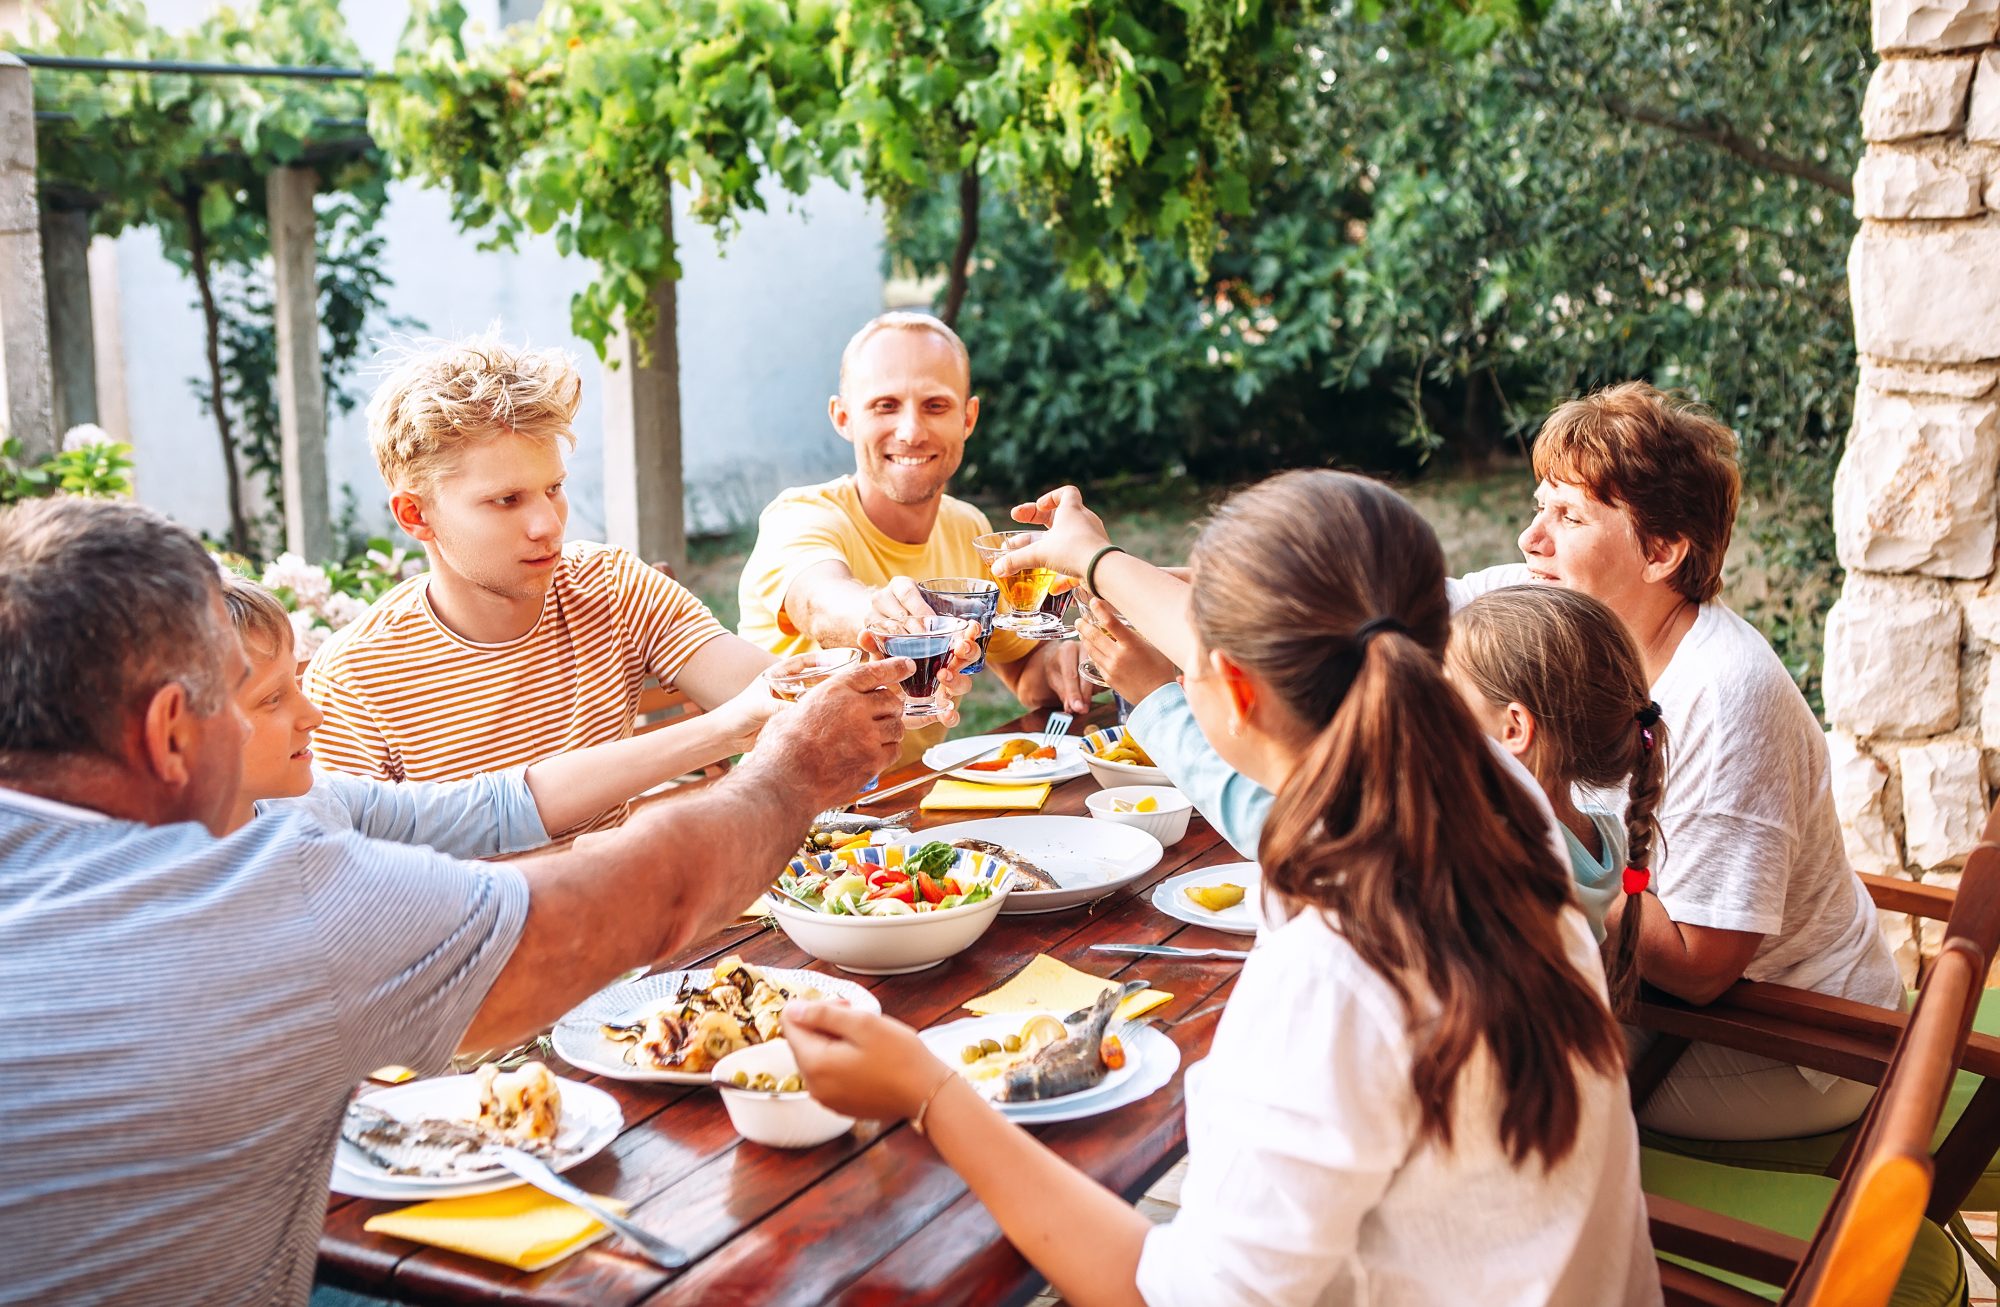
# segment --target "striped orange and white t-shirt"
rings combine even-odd
[[[531,762],[562,752],[629,736],[640,688],[649,673],[670,687],[696,649],[725,631],[703,604],[682,586],[628,552],[598,543],[567,544],[534,630],[500,646],[474,643],[450,631],[438,620],[427,598],[428,574],[409,579],[387,594],[313,656],[304,679],[304,690],[326,714],[314,744],[319,765],[340,772],[393,781],[448,781]],[[623,807],[582,827],[594,830],[622,820]]]

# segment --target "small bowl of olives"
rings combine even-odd
[[[811,1148],[826,1142],[851,1129],[855,1120],[826,1109],[806,1092],[789,1045],[780,1039],[737,1050],[717,1062],[711,1072],[733,1126],[744,1138],[774,1148]]]

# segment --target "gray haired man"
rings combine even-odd
[[[60,499],[0,511],[0,1104],[0,1302],[306,1302],[337,1125],[354,1082],[383,1063],[439,1067],[455,1049],[504,1047],[538,1030],[624,969],[665,956],[734,916],[794,849],[812,814],[885,764],[903,734],[895,683],[912,670],[905,659],[857,667],[769,724],[754,757],[717,784],[648,809],[623,828],[511,869],[326,830],[303,812],[264,818],[218,840],[234,800],[246,728],[232,697],[248,666],[225,616],[214,567],[192,535],[138,506]]]

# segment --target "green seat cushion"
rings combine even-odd
[[[1845,1129],[1815,1136],[1759,1141],[1714,1141],[1684,1138],[1641,1129],[1642,1143],[1651,1148],[1728,1165],[1770,1171],[1788,1171],[1824,1174],[1850,1133]],[[1962,1071],[1954,1080],[1933,1144],[1941,1142],[1963,1113],[1982,1078]],[[2000,1158],[1993,1160],[1964,1203],[1964,1210],[1982,1212],[2000,1210]],[[1981,1033],[2000,1037],[2000,989],[1984,992],[1973,1028]]]
[[[1650,1148],[1641,1149],[1643,1190],[1810,1241],[1835,1191],[1836,1181],[1826,1176],[1796,1172],[1754,1171]],[[1891,1307],[1945,1307],[1966,1302],[1970,1288],[1958,1248],[1938,1225],[1923,1221],[1891,1302]],[[1696,1269],[1775,1302],[1783,1287],[1767,1285],[1680,1257],[1668,1257],[1672,1261]]]

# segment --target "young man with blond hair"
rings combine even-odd
[[[424,547],[430,570],[392,590],[318,652],[307,669],[304,688],[326,715],[316,743],[320,762],[333,770],[394,781],[456,781],[629,735],[641,685],[650,675],[709,710],[739,695],[774,704],[757,680],[773,656],[726,631],[689,591],[630,553],[604,544],[563,541],[569,509],[563,456],[582,391],[578,372],[563,352],[522,349],[484,338],[438,346],[408,358],[386,380],[369,407],[370,437],[397,525]],[[576,828],[594,829],[623,819],[620,807]],[[666,728],[678,732],[700,730],[700,718]]]
[[[853,645],[870,619],[924,615],[930,611],[917,586],[923,579],[987,574],[971,542],[994,529],[980,509],[944,493],[979,418],[980,400],[971,391],[969,352],[954,331],[927,313],[891,312],[869,321],[852,338],[841,355],[839,393],[829,399],[828,414],[837,433],[855,448],[856,470],[827,483],[785,490],[763,511],[757,541],[740,582],[741,635],[763,648],[785,656],[824,646]],[[988,662],[1027,707],[1064,706],[1074,713],[1088,710],[1090,695],[1077,670],[1078,653],[1073,642],[1032,642],[997,632],[989,647]]]

